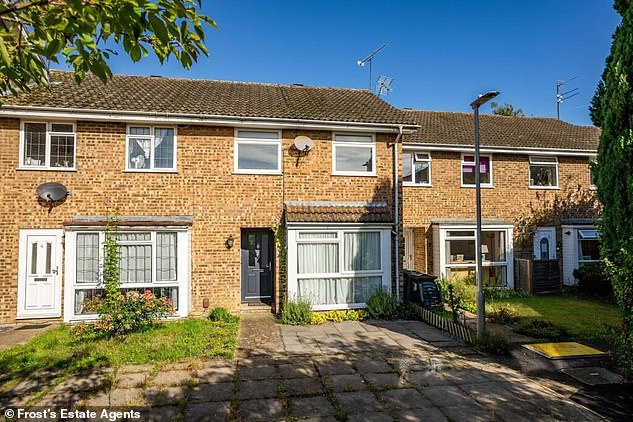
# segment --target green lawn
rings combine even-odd
[[[45,371],[51,371],[67,376],[100,367],[116,367],[126,364],[138,364],[168,362],[218,357],[233,358],[237,340],[239,322],[214,322],[207,319],[187,319],[157,324],[146,332],[130,334],[126,339],[87,339],[77,335],[76,331],[66,325],[49,330],[33,339],[28,343],[0,351],[0,374],[4,375],[1,384],[7,383],[11,384]]]
[[[566,329],[572,337],[580,339],[603,339],[606,326],[616,327],[620,325],[621,317],[620,309],[615,305],[596,300],[561,294],[545,295],[488,300],[487,305],[493,305],[497,307],[507,305],[514,307],[521,317],[533,317],[549,321]]]

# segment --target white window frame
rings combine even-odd
[[[413,186],[428,187],[432,186],[432,157],[430,151],[425,151],[407,148],[403,148],[402,155],[408,153],[412,154],[411,167],[412,165],[412,181],[403,181],[403,186]],[[424,162],[428,163],[428,182],[424,183],[415,183],[415,177],[414,166],[416,162]],[[428,158],[417,158],[418,154],[424,154],[428,156]]]
[[[152,244],[152,282],[146,283],[121,283],[121,288],[143,288],[178,287],[178,310],[170,317],[175,318],[187,316],[189,312],[190,296],[190,279],[191,275],[190,262],[190,231],[186,229],[179,229],[159,227],[143,227],[141,228],[121,228],[121,233],[151,233],[151,241],[125,241],[124,244]],[[70,230],[65,232],[65,272],[66,276],[64,290],[64,321],[69,322],[93,320],[97,318],[97,314],[75,314],[75,291],[102,288],[98,280],[93,283],[76,283],[76,262],[77,234],[99,234],[99,272],[103,270],[104,257],[103,243],[105,239],[105,233],[102,228]],[[156,233],[176,233],[177,239],[177,281],[156,281]]]
[[[379,225],[375,226],[357,225],[323,225],[296,226],[288,229],[288,294],[290,298],[298,298],[298,279],[325,278],[378,277],[382,278],[381,286],[383,291],[391,292],[391,229],[387,226]],[[358,233],[360,232],[379,232],[381,250],[379,270],[348,271],[344,270],[344,233]],[[339,267],[337,273],[309,274],[298,274],[298,250],[297,245],[301,243],[338,243],[338,261]],[[312,305],[312,310],[326,310],[357,309],[366,307],[366,303],[349,303],[345,304],[330,304]],[[337,239],[299,239],[299,233],[306,232],[318,233],[337,232]]]
[[[599,262],[602,260],[600,258],[596,259],[587,259],[581,258],[579,254],[581,249],[581,240],[591,240],[600,243],[599,231],[595,228],[578,228],[576,231],[577,256],[578,269],[583,265]],[[587,232],[595,232],[595,237],[585,237]]]
[[[470,262],[461,264],[453,263],[447,263],[447,259],[446,240],[472,240],[476,242],[476,225],[441,225],[439,228],[439,271],[442,278],[447,277],[448,272],[448,268],[465,268],[476,267],[476,262]],[[510,289],[514,288],[514,267],[513,244],[513,225],[484,225],[481,232],[505,232],[505,261],[498,261],[482,260],[482,267],[506,267],[506,288]],[[473,236],[448,236],[448,231],[471,231]]]
[[[554,156],[546,156],[530,155],[528,159],[528,185],[530,189],[559,189],[559,164],[558,157]],[[540,186],[532,184],[531,173],[531,169],[532,165],[539,166],[554,166],[556,173],[556,184],[549,186]],[[543,158],[550,159],[554,158],[555,162],[549,161],[538,161]]]
[[[595,171],[594,169],[597,164],[597,157],[591,157],[589,161],[589,167],[588,165],[589,175],[589,181],[590,189],[594,190],[598,188],[597,187],[594,182],[595,175]]]
[[[177,141],[178,135],[176,126],[150,125],[138,123],[140,124],[128,124],[126,128],[125,155],[125,172],[143,172],[166,173],[173,173],[177,172]],[[155,129],[172,129],[174,134],[173,143],[173,167],[169,168],[155,168],[154,158],[155,142]],[[139,169],[130,167],[129,148],[130,138],[138,139],[139,138],[151,140],[151,147],[152,155],[150,160],[150,167]],[[150,135],[130,135],[130,128],[142,128],[149,128],[150,132]]]
[[[463,167],[466,165],[475,167],[475,162],[465,161],[464,156],[471,156],[475,157],[475,153],[461,153],[460,173],[461,187],[469,188],[476,187],[476,183],[470,184],[464,184],[464,174]],[[485,183],[483,182],[479,185],[483,188],[493,188],[493,158],[492,154],[480,154],[480,158],[483,157],[487,157],[489,160],[489,172],[490,176],[489,178],[489,182]],[[481,167],[481,161],[480,164]]]
[[[48,121],[26,120],[22,120],[20,124],[19,164],[18,169],[23,170],[36,170],[59,171],[76,171],[77,143],[77,136],[76,123],[73,121]],[[45,163],[38,165],[27,165],[24,161],[24,156],[26,147],[25,128],[25,124],[46,124],[46,130]],[[51,166],[51,135],[74,136],[73,159],[73,166],[69,167],[63,167]],[[52,132],[52,124],[73,125],[73,132]]]
[[[234,174],[258,174],[281,175],[283,170],[282,153],[282,132],[279,130],[271,130],[252,128],[235,128],[234,133]],[[238,167],[239,149],[240,145],[277,145],[277,169],[241,169]],[[263,138],[259,139],[255,138],[241,138],[238,136],[240,131],[251,132],[264,132],[277,134],[277,139],[271,139]]]
[[[332,144],[332,175],[341,176],[351,176],[372,177],[376,177],[376,142],[374,134],[360,133],[333,133]],[[372,172],[347,171],[339,170],[336,167],[336,156],[338,147],[356,147],[371,148],[372,154]],[[344,137],[346,136],[358,136],[370,138],[368,141],[355,141],[337,140],[337,137]]]

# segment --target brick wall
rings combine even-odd
[[[0,323],[15,323],[18,280],[18,237],[20,229],[63,228],[63,223],[75,216],[131,215],[154,216],[193,215],[191,232],[191,314],[202,314],[202,298],[209,298],[211,306],[225,306],[237,311],[240,303],[240,230],[244,228],[277,228],[281,219],[284,201],[385,201],[392,205],[391,182],[391,147],[386,143],[396,135],[377,135],[376,177],[331,176],[332,154],[331,131],[283,131],[283,175],[233,175],[233,128],[188,125],[179,127],[177,141],[177,173],[149,173],[125,172],[125,123],[77,122],[76,149],[76,172],[17,170],[19,163],[19,119],[0,118],[0,174],[2,178],[2,201],[0,205],[0,240],[2,247],[0,258]],[[62,182],[72,193],[65,203],[50,210],[39,205],[34,190],[43,182]],[[298,160],[288,153],[294,138],[299,134],[310,136],[314,141],[314,149],[306,156]],[[235,247],[228,251],[223,242],[231,234],[235,240]]]
[[[458,218],[475,220],[475,188],[461,188],[461,154],[457,152],[432,152],[431,187],[414,187],[404,186],[403,222],[404,228],[414,228],[415,267],[423,271],[428,268],[429,272],[434,272],[432,266],[432,248],[428,245],[432,240],[430,227],[432,219]],[[517,217],[530,214],[530,204],[538,205],[543,198],[552,200],[555,195],[565,195],[568,190],[576,190],[580,184],[584,189],[589,189],[589,159],[585,157],[558,157],[559,184],[560,190],[529,189],[529,159],[527,155],[502,154],[494,154],[492,162],[493,188],[482,188],[482,218],[501,218],[513,223]],[[427,242],[426,249],[423,242]],[[536,199],[539,194],[541,199]]]

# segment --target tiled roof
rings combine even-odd
[[[480,141],[482,147],[525,148],[534,149],[597,150],[600,136],[600,129],[592,126],[577,126],[551,118],[527,117],[514,117],[480,114]],[[474,146],[474,125],[472,113],[464,113],[410,110],[404,110],[421,126],[417,131],[403,137],[403,142],[463,146]]]
[[[391,212],[386,203],[377,202],[375,203],[315,203],[287,202],[285,205],[287,222],[291,223],[304,222],[315,222],[356,223],[360,222],[387,223],[392,222]]]
[[[39,88],[16,97],[3,98],[4,106],[29,106],[62,109],[78,109],[94,111],[140,112],[176,115],[220,116],[267,118],[389,124],[415,125],[411,116],[385,102],[367,90],[300,86],[156,77],[115,75],[106,85],[91,74],[78,86],[74,81],[72,72],[51,71],[51,89]]]

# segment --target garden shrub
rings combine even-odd
[[[500,299],[523,298],[530,297],[531,295],[530,293],[522,290],[515,290],[506,288],[492,287],[484,287],[484,294],[487,299]]]
[[[223,307],[214,307],[209,313],[208,317],[211,321],[220,322],[230,323],[234,323],[239,321],[239,317],[234,315],[227,309]]]
[[[327,322],[357,321],[359,321],[368,317],[367,311],[363,310],[357,310],[351,309],[349,310],[338,310],[318,312],[312,312],[311,317],[310,324],[314,325],[318,325]]]
[[[329,321],[328,320],[325,312],[312,312],[310,316],[310,324],[313,325],[319,325]]]
[[[551,322],[542,319],[534,318],[521,318],[512,325],[512,329],[514,332],[536,338],[543,339],[558,340],[569,336],[565,329]]]
[[[517,321],[519,317],[518,312],[515,307],[505,305],[496,307],[492,307],[491,311],[487,312],[487,316],[490,321],[494,323],[502,324],[506,325],[510,325]]]
[[[366,310],[361,309],[357,310],[351,309],[346,311],[345,318],[348,321],[360,321],[364,319],[368,318],[368,314]]]
[[[418,308],[413,303],[405,301],[399,304],[398,309],[398,314],[401,319],[410,320],[419,320],[420,316]]]
[[[444,279],[438,280],[441,288],[444,299],[449,301],[451,294],[448,286],[452,286],[452,290],[453,304],[454,308],[464,309],[470,312],[476,312],[476,303],[477,289],[473,276],[461,278],[455,277],[448,279]]]
[[[292,325],[306,325],[311,323],[312,307],[310,301],[303,299],[299,299],[295,300],[286,300],[283,305],[281,312],[278,319],[281,324]]]
[[[601,262],[592,263],[584,265],[573,272],[574,277],[578,280],[578,292],[584,295],[588,295],[610,300],[613,298],[613,293],[611,280],[605,264],[602,260]]]
[[[503,334],[495,331],[485,330],[481,338],[474,336],[474,347],[479,350],[489,353],[506,356],[510,354],[510,346],[508,342]]]
[[[392,320],[398,318],[399,314],[398,310],[399,306],[397,299],[393,295],[382,290],[379,290],[367,300],[366,307],[367,312],[370,317],[375,319]]]

